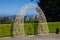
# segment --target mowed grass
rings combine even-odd
[[[24,27],[25,29],[25,33],[26,35],[33,34],[34,34],[34,24],[32,23],[25,23]]]
[[[10,34],[11,30],[11,24],[0,24],[0,37],[9,36],[10,36],[11,32]]]
[[[0,37],[11,36],[11,29],[12,25],[10,24],[0,24]],[[25,34],[27,35],[31,34],[29,35],[33,35],[36,31],[37,34],[37,31],[35,30],[37,27],[37,23],[25,23],[24,27],[25,29]],[[59,32],[60,30],[60,22],[48,22],[48,26],[50,34],[51,33],[55,33],[56,32],[56,28],[59,28]]]
[[[49,32],[51,33],[55,33],[56,32],[56,28],[58,28],[60,32],[60,22],[48,22]]]

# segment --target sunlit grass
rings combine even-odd
[[[12,25],[10,24],[0,24],[0,37],[9,36],[11,36],[11,29]],[[29,35],[33,35],[36,31],[37,30],[33,31],[35,30],[33,29],[37,27],[37,23],[25,23],[24,27],[25,29],[25,34],[27,35],[31,34]],[[48,26],[50,34],[51,33],[55,33],[56,32],[56,28],[59,28],[59,32],[60,30],[60,22],[48,22]]]

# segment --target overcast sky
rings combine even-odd
[[[25,4],[31,3],[31,0],[0,0],[0,16],[4,16],[4,15],[16,15],[18,11],[20,10],[20,8],[22,8]],[[33,3],[38,4],[36,3],[36,0],[33,0]],[[27,13],[30,13],[31,11],[30,11],[31,9],[27,11]],[[30,11],[30,12],[29,12]]]

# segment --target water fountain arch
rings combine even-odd
[[[48,28],[46,19],[44,14],[39,6],[33,3],[29,3],[29,4],[24,5],[21,9],[19,13],[17,13],[14,24],[13,31],[13,36],[25,36],[24,25],[24,17],[25,13],[28,8],[35,8],[39,15],[38,20],[38,34],[36,35],[39,35],[44,34],[44,35],[49,33],[49,29]]]

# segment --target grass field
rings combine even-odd
[[[59,28],[59,32],[60,30],[60,22],[48,22],[49,32],[52,33],[56,32],[56,28]]]
[[[6,36],[10,36],[11,24],[0,24],[0,37],[3,36],[1,37]]]
[[[12,25],[10,24],[0,24],[0,37],[9,36],[11,36],[11,29]],[[34,28],[37,28],[33,26],[37,26],[37,23],[33,24],[34,23],[25,23],[24,27],[25,25],[24,29],[25,27],[25,33],[29,35],[30,34],[34,34]],[[48,22],[49,32],[52,33],[56,32],[56,28],[59,28],[59,32],[60,30],[60,22]]]

